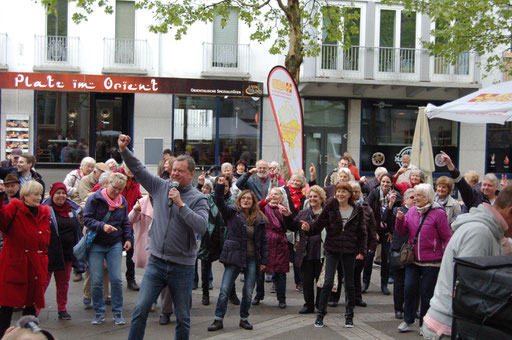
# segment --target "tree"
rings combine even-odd
[[[138,0],[135,8],[148,10],[153,13],[156,23],[150,26],[150,32],[165,33],[174,30],[175,39],[179,40],[186,34],[189,27],[197,22],[212,22],[216,16],[220,16],[222,25],[226,25],[231,10],[237,11],[239,19],[253,29],[250,39],[260,43],[269,40],[273,40],[269,53],[274,54],[280,54],[286,52],[285,65],[298,85],[300,76],[300,67],[305,57],[316,56],[321,53],[322,36],[318,33],[323,30],[330,41],[341,42],[344,48],[350,47],[351,36],[358,35],[359,27],[356,23],[359,18],[359,12],[351,10],[351,3],[333,4],[326,0],[288,0],[286,4],[281,0],[223,0],[207,2],[200,0]],[[103,8],[106,13],[113,13],[113,0],[69,0],[76,3],[77,11],[72,18],[77,23],[86,20],[93,12],[96,7]],[[55,11],[55,7],[58,2],[67,0],[40,0],[50,13]]]
[[[508,49],[512,42],[512,5],[509,0],[386,0],[382,1],[387,4],[402,5],[408,10],[425,14],[429,16],[434,24],[431,33],[432,40],[423,41],[423,45],[434,55],[446,58],[447,62],[454,64],[462,53],[473,51],[482,56],[486,56],[485,65],[485,73],[497,68],[504,71],[505,65],[502,60],[502,53]]]

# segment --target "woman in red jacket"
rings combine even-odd
[[[43,193],[43,188],[41,184],[35,181],[28,181],[22,187],[20,193],[21,200],[15,198],[8,204],[4,206],[5,191],[0,193],[0,229],[4,238],[4,244],[0,256],[0,337],[2,337],[10,324],[14,307],[23,307],[23,315],[36,315],[36,308],[45,308],[44,293],[48,266],[47,247],[50,240],[50,207],[40,205]]]

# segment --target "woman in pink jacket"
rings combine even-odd
[[[405,284],[404,295],[405,299],[404,310],[404,320],[398,327],[399,332],[407,332],[414,325],[419,293],[421,302],[420,315],[420,326],[429,306],[429,302],[432,298],[445,248],[451,237],[452,233],[444,209],[438,204],[434,202],[435,192],[430,184],[417,184],[414,188],[415,195],[414,206],[404,215],[403,211],[398,211],[395,226],[397,233],[401,235],[409,234],[409,243],[414,244],[414,263],[406,266],[405,273]],[[422,222],[420,233],[418,230]]]

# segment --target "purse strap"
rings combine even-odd
[[[105,223],[108,222],[112,213],[113,212],[109,210],[105,216],[104,217],[102,221],[103,222]]]
[[[413,247],[416,244],[419,234],[425,220],[426,220],[427,216],[430,211],[432,207],[430,207],[424,215],[424,217],[422,221],[421,221],[418,229],[417,232],[413,241]]]

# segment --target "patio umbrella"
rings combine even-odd
[[[428,104],[425,110],[429,118],[440,118],[472,124],[492,123],[504,125],[508,121],[512,121],[512,80],[485,88],[438,107]]]
[[[420,107],[417,118],[413,140],[411,154],[411,164],[415,165],[425,173],[425,182],[432,184],[432,174],[435,170],[435,166],[428,120],[425,111],[425,107]]]

